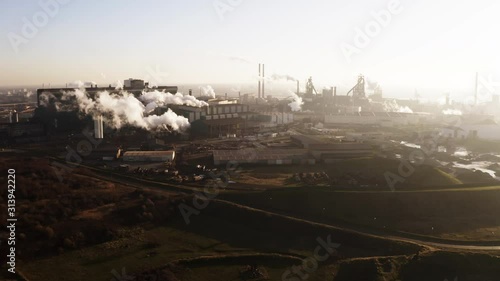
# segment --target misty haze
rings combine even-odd
[[[0,79],[0,219],[4,226],[0,234],[0,279],[31,281],[62,280],[160,281],[267,280],[294,281],[500,281],[500,61],[497,53],[500,48],[496,27],[500,26],[500,4],[493,0],[463,1],[356,0],[352,1],[219,0],[171,1],[107,0],[1,0]]]

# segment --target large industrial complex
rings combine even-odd
[[[500,1],[367,1],[248,1],[228,0],[194,1],[47,0],[31,1],[0,1],[2,33],[0,79],[0,217],[0,280],[20,281],[500,281],[500,74],[498,33]]]

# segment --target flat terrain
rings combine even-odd
[[[332,164],[311,165],[275,166],[245,167],[241,168],[238,176],[232,179],[238,183],[264,187],[303,186],[320,185],[349,186],[349,179],[356,179],[356,185],[363,184],[371,186],[387,187],[386,173],[391,173],[398,174],[398,169],[401,161],[395,159],[373,158],[360,158],[340,161]],[[415,166],[415,170],[410,176],[406,177],[404,182],[395,186],[405,188],[412,187],[443,186],[461,184],[462,182],[450,175],[437,168],[426,165]],[[294,175],[300,173],[320,173],[324,172],[329,176],[329,180],[309,181],[311,182],[294,180]]]
[[[486,237],[480,228],[494,228],[500,224],[493,216],[498,213],[498,190],[494,188],[399,192],[334,191],[327,187],[306,188],[294,187],[257,192],[248,192],[231,190],[221,193],[187,223],[178,210],[181,204],[194,207],[191,187],[179,190],[146,180],[101,180],[103,176],[81,166],[75,169],[60,183],[49,160],[33,157],[16,158],[7,155],[0,162],[0,167],[16,168],[17,183],[16,195],[19,221],[16,269],[28,280],[123,280],[123,273],[138,280],[215,280],[295,280],[283,274],[294,265],[300,265],[304,259],[313,256],[320,239],[333,241],[337,249],[308,274],[307,280],[452,280],[456,275],[461,280],[493,280],[500,275],[500,259],[495,251],[474,253],[418,244],[400,239],[349,231],[342,226],[350,223],[370,233],[382,224],[394,231],[405,231],[436,237],[455,234],[454,238],[493,241],[497,236]],[[0,204],[5,204],[6,192],[2,191]],[[425,231],[433,223],[435,231]],[[476,230],[481,234],[469,234],[469,230]],[[457,218],[460,223],[449,223]],[[5,220],[5,213],[0,219]]]
[[[275,212],[284,213],[326,223],[367,227],[396,234],[401,233],[409,233],[432,237],[461,241],[500,241],[500,187],[458,188],[449,190],[409,191],[399,190],[395,192],[387,191],[336,191],[328,188],[312,187],[301,187],[260,192],[223,194],[221,198],[246,205]]]

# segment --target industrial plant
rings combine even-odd
[[[5,188],[0,189],[0,219],[5,223],[0,235],[0,280],[41,281],[400,281],[500,281],[500,71],[497,56],[500,41],[495,38],[500,1],[397,1],[246,1],[224,0],[202,1],[80,1],[46,0],[42,1],[0,1],[3,28],[0,77],[0,178]]]

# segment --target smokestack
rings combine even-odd
[[[299,96],[300,90],[300,84],[299,80],[295,81],[297,82],[297,91],[296,92],[297,96]]]
[[[102,115],[99,115],[94,118],[94,137],[97,139],[103,139],[103,120]]]
[[[189,89],[189,96],[192,96],[192,89]]]
[[[335,104],[336,104],[337,90],[337,89],[335,86],[333,89],[334,103]]]
[[[264,100],[265,96],[265,66],[263,63],[262,68],[262,78],[263,76],[262,85],[262,97]]]
[[[474,105],[477,105],[477,101],[478,89],[478,72],[476,72],[475,88],[475,100]]]
[[[14,111],[10,111],[9,118],[10,123],[18,123],[19,121],[19,116],[16,110],[12,110]]]
[[[261,94],[261,64],[259,64],[259,74],[258,78],[259,76],[258,81],[258,98],[260,98]]]

